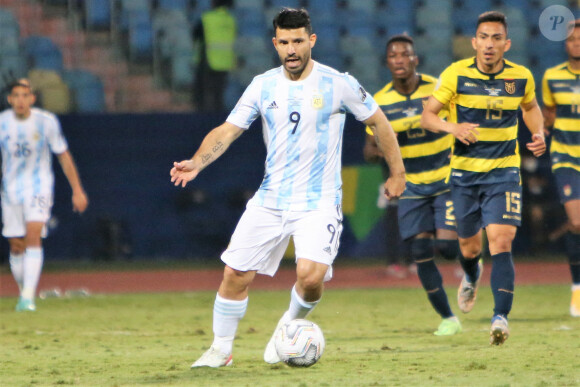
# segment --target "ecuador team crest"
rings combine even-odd
[[[515,80],[505,80],[505,89],[508,94],[514,94],[516,90],[516,84]]]

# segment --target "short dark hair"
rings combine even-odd
[[[506,31],[506,36],[508,29],[507,20],[506,16],[502,13],[498,11],[488,11],[479,15],[477,22],[476,29],[476,31],[480,24],[488,22],[496,22],[501,23],[504,27]]]
[[[389,39],[386,44],[386,48],[388,51],[388,48],[392,43],[399,42],[407,43],[411,45],[414,49],[414,41],[412,37],[406,34],[399,34],[395,35],[390,38]]]
[[[9,93],[12,93],[16,87],[21,87],[28,88],[31,92],[32,90],[32,88],[28,80],[23,78],[12,82],[9,84],[7,90],[8,88]]]
[[[307,10],[303,8],[299,9],[287,8],[283,8],[273,20],[274,33],[277,28],[284,29],[296,29],[304,27],[309,35],[312,34],[312,28],[311,24],[310,17]]]

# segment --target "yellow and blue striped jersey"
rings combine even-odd
[[[531,72],[525,67],[506,60],[501,71],[493,74],[482,73],[477,67],[475,57],[454,62],[442,73],[437,88],[432,95],[441,103],[450,105],[450,121],[460,123],[466,122],[479,124],[478,142],[467,146],[456,139],[451,162],[453,184],[464,186],[475,184],[490,184],[502,182],[520,182],[519,168],[520,158],[517,138],[518,132],[518,109],[520,105],[533,101],[535,97],[535,83]]]
[[[548,107],[556,107],[556,118],[553,129],[550,150],[553,170],[560,168],[571,168],[580,172],[580,71],[574,71],[569,67],[569,62],[566,62],[546,70],[543,79],[542,88],[544,105]]]
[[[427,196],[436,195],[448,191],[449,187],[445,181],[450,172],[449,159],[453,142],[453,135],[434,133],[421,128],[420,122],[424,104],[435,88],[437,78],[424,74],[419,74],[420,79],[416,90],[409,94],[402,94],[395,89],[392,82],[389,83],[374,95],[375,100],[388,118],[397,136],[406,171],[407,184],[404,197]],[[440,115],[445,119],[448,113],[445,109]],[[367,133],[372,134],[371,130],[367,127]]]

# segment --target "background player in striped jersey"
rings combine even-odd
[[[511,250],[517,228],[521,223],[521,202],[520,159],[517,139],[518,129],[517,113],[521,106],[524,122],[532,134],[532,141],[525,146],[536,156],[543,154],[546,148],[543,132],[543,118],[535,96],[535,85],[531,72],[526,68],[504,59],[504,54],[510,47],[506,18],[502,13],[492,11],[479,15],[475,37],[471,40],[476,57],[455,62],[442,73],[438,86],[424,109],[421,122],[424,128],[438,132],[452,133],[456,137],[451,164],[451,185],[461,252],[460,260],[465,273],[458,292],[458,301],[461,310],[467,314],[473,307],[483,267],[479,262],[482,250],[482,229],[485,228],[492,260],[491,285],[495,304],[490,333],[490,344],[503,344],[509,335],[507,317],[512,307],[515,275]],[[452,110],[449,122],[443,121],[438,115],[442,108],[450,102]]]
[[[236,329],[247,308],[249,287],[257,272],[274,276],[289,240],[293,236],[296,253],[297,280],[292,290],[289,308],[280,320],[278,326],[292,319],[306,317],[322,297],[323,281],[331,279],[333,261],[337,253],[342,225],[341,200],[341,152],[345,113],[349,112],[372,128],[391,171],[391,175],[384,185],[387,197],[399,197],[405,188],[405,172],[395,135],[387,119],[374,100],[354,78],[314,61],[310,55],[317,38],[312,32],[309,15],[306,10],[284,9],[275,17],[273,43],[283,65],[256,76],[224,123],[209,133],[192,159],[174,163],[170,178],[175,184],[184,186],[202,170],[224,153],[230,144],[243,133],[258,116],[262,116],[262,124],[267,151],[265,176],[259,189],[250,201],[235,230],[228,248],[221,256],[225,264],[224,276],[214,303],[213,344],[191,367],[220,367],[232,364],[232,348]],[[264,360],[269,363],[279,362],[272,337],[265,350]]]
[[[571,23],[572,32],[565,42],[565,48],[568,55],[568,61],[551,68],[545,72],[543,80],[543,94],[545,127],[551,129],[552,137],[550,148],[552,167],[557,183],[561,201],[564,205],[568,220],[568,233],[566,237],[566,246],[572,278],[572,296],[570,308],[571,316],[580,317],[580,19]]]
[[[442,277],[434,261],[436,249],[447,259],[455,260],[459,254],[454,214],[449,185],[446,181],[450,171],[449,161],[453,139],[451,134],[428,132],[419,125],[424,103],[432,93],[437,80],[429,75],[417,73],[418,57],[414,50],[413,39],[406,35],[397,35],[389,39],[386,46],[386,64],[394,79],[373,96],[396,132],[404,163],[407,177],[406,189],[399,201],[398,210],[400,232],[403,239],[411,241],[411,255],[417,266],[417,273],[434,309],[443,319],[434,335],[453,335],[461,331],[461,324],[451,309],[443,285]],[[441,117],[447,117],[447,110],[440,112]],[[371,153],[371,145],[367,145],[367,153]],[[375,147],[374,154],[381,154]]]
[[[34,311],[36,307],[34,301],[43,263],[42,237],[46,235],[45,224],[50,217],[53,200],[53,190],[54,178],[52,168],[52,153],[55,153],[72,189],[73,211],[81,213],[87,208],[88,200],[83,188],[74,162],[56,116],[44,110],[33,108],[35,98],[28,80],[21,79],[10,86],[8,101],[12,108],[0,113],[0,144],[2,156],[2,188],[1,197],[3,229],[2,233],[9,240],[11,270],[20,290],[20,297],[16,307],[16,311]]]

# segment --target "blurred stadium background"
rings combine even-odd
[[[39,105],[58,114],[92,202],[89,210],[81,219],[71,213],[69,189],[58,167],[54,216],[50,223],[52,236],[46,240],[46,256],[52,260],[83,259],[125,260],[163,257],[174,259],[213,259],[223,250],[250,194],[256,189],[262,179],[264,148],[258,123],[188,189],[178,189],[170,185],[168,172],[172,161],[190,157],[207,131],[225,119],[227,113],[197,114],[190,103],[195,53],[191,30],[203,11],[210,8],[211,0],[0,0],[0,73],[29,77],[39,93]],[[548,5],[564,5],[580,18],[580,0],[240,0],[233,0],[239,31],[236,47],[238,66],[230,75],[225,98],[228,109],[232,107],[254,75],[279,64],[271,43],[273,15],[283,6],[306,7],[311,14],[315,32],[319,35],[313,58],[356,76],[369,91],[375,92],[391,79],[383,64],[385,43],[389,35],[406,32],[414,37],[420,58],[419,70],[436,76],[452,61],[473,55],[470,42],[478,14],[487,10],[501,10],[507,15],[512,48],[505,57],[532,69],[538,86],[545,69],[566,60],[563,43],[550,41],[539,32],[538,17]],[[349,116],[344,147],[345,228],[341,255],[358,257],[381,256],[385,251],[383,211],[376,207],[380,172],[375,166],[365,165],[362,155],[364,133],[360,125]],[[564,214],[555,194],[548,156],[536,160],[523,153],[524,202],[524,223],[514,247],[517,256],[560,252]]]

